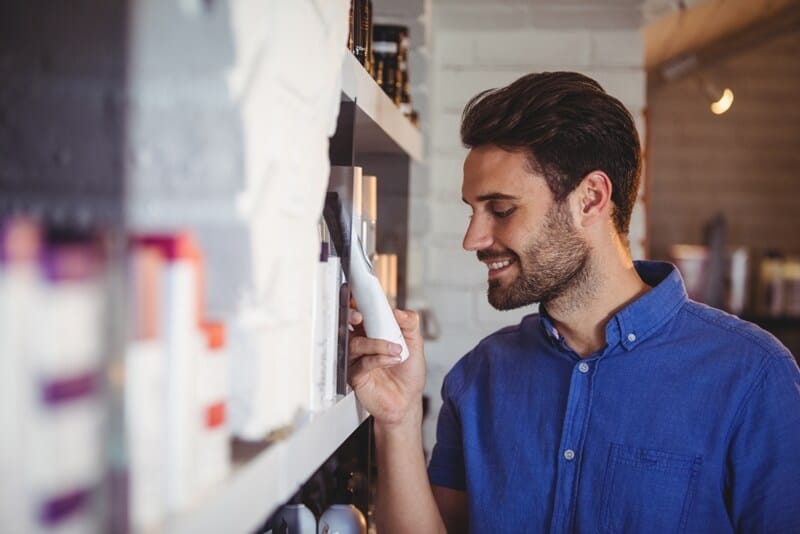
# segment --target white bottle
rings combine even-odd
[[[36,383],[36,394],[26,420],[26,444],[28,488],[38,509],[40,525],[47,531],[68,531],[72,529],[97,527],[98,520],[92,506],[92,496],[101,483],[105,472],[105,457],[103,447],[103,422],[105,409],[101,386],[104,327],[103,318],[104,293],[100,282],[103,266],[97,242],[87,236],[76,240],[72,238],[50,242],[41,264],[45,280],[43,299],[37,313],[37,326],[44,335],[38,335],[31,339],[30,376]]]
[[[376,254],[377,234],[377,177],[372,175],[363,175],[362,177],[361,236],[365,251],[368,258],[372,260]]]
[[[230,427],[228,421],[228,408],[229,388],[228,384],[229,366],[229,358],[225,341],[225,326],[221,323],[205,322],[202,328],[207,344],[199,358],[196,389],[195,419],[196,436],[194,440],[194,493],[197,497],[227,477],[231,469],[230,450]]]
[[[317,286],[315,297],[315,321],[312,369],[313,384],[311,408],[316,412],[331,406],[336,401],[336,372],[338,344],[339,292],[341,284],[341,268],[339,259],[334,253],[326,223],[322,220],[320,224],[320,255],[316,282]]]
[[[165,515],[164,470],[164,460],[165,424],[163,420],[165,386],[162,366],[165,355],[161,329],[161,278],[165,259],[158,248],[133,244],[130,253],[130,315],[133,319],[131,338],[125,351],[125,422],[129,478],[129,520],[134,532],[143,532],[158,526]]]
[[[200,286],[200,253],[191,235],[181,233],[138,237],[139,243],[160,248],[166,260],[162,272],[161,330],[165,347],[162,371],[165,382],[164,397],[164,469],[167,511],[171,513],[179,512],[190,504],[193,495],[194,439],[195,392],[197,364],[203,345],[199,326],[201,313]]]
[[[318,529],[318,534],[367,534],[367,529],[366,521],[360,510],[352,504],[333,504],[320,517]]]
[[[329,248],[330,253],[326,266],[326,274],[324,299],[325,309],[324,327],[326,335],[325,353],[324,361],[325,375],[323,395],[325,406],[332,406],[337,400],[337,376],[339,341],[340,303],[341,288],[343,283],[343,274],[341,262],[341,258],[335,254],[332,244]]]
[[[35,308],[41,304],[41,283],[38,272],[37,258],[40,252],[41,240],[39,227],[34,221],[23,219],[14,219],[0,223],[0,425],[3,434],[0,444],[0,514],[2,520],[2,530],[14,534],[21,534],[33,531],[36,517],[36,503],[31,503],[26,470],[27,460],[29,453],[26,449],[26,429],[31,407],[30,399],[36,399],[35,387],[36,382],[30,370],[30,359],[29,340],[40,332],[35,317]]]
[[[409,352],[399,326],[396,321],[393,311],[378,278],[373,273],[372,267],[359,240],[351,246],[350,277],[350,287],[358,308],[363,316],[364,329],[368,337],[387,340],[401,345],[402,351],[400,355],[401,361],[405,361],[409,356]]]
[[[310,341],[310,373],[309,396],[308,405],[311,412],[320,411],[324,406],[322,391],[324,387],[324,353],[325,349],[324,310],[325,306],[324,297],[325,269],[327,262],[327,244],[324,237],[323,224],[321,220],[318,224],[318,236],[317,249],[319,253],[312,283],[313,289],[313,297],[311,313],[312,317],[312,335]]]
[[[272,533],[297,534],[316,534],[317,530],[317,522],[313,512],[303,504],[287,504],[280,508],[273,518],[272,525]]]

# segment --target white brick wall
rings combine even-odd
[[[475,32],[476,46],[474,64],[481,66],[488,66],[496,68],[505,66],[516,67],[532,65],[552,65],[556,61],[565,68],[588,65],[590,54],[590,32],[583,31],[561,30],[555,31],[543,30],[521,29],[521,30],[498,32]]]
[[[424,426],[426,449],[430,450],[435,439],[435,420],[440,404],[439,391],[444,373],[482,338],[503,326],[515,323],[536,308],[501,312],[494,310],[486,300],[486,272],[473,253],[465,252],[460,246],[470,213],[461,201],[462,162],[466,152],[460,143],[459,131],[461,112],[468,99],[481,90],[504,85],[529,72],[548,70],[576,70],[597,79],[607,91],[620,99],[638,119],[645,105],[645,77],[642,67],[643,44],[639,32],[641,14],[639,1],[572,2],[564,3],[508,0],[490,5],[475,1],[434,0],[431,37],[432,57],[430,80],[432,125],[425,132],[428,146],[427,161],[430,174],[430,196],[415,198],[412,202],[423,202],[430,211],[430,229],[422,241],[426,252],[424,296],[441,323],[441,338],[426,345],[429,368],[427,390],[432,402],[431,418]],[[641,257],[645,226],[642,209],[637,208],[631,232],[634,256]]]

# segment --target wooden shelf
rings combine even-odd
[[[343,100],[355,102],[358,111],[356,116],[354,144],[358,147],[359,152],[375,154],[406,154],[414,160],[421,161],[423,156],[423,145],[421,133],[402,113],[394,103],[382,90],[353,55],[347,50],[342,67],[342,94]]]
[[[327,411],[317,414],[304,426],[298,429],[286,439],[269,445],[253,457],[242,462],[237,461],[232,473],[226,481],[211,489],[182,514],[167,522],[167,526],[163,531],[176,534],[214,534],[222,532],[240,533],[253,532],[281,505],[300,489],[303,484],[369,415],[356,400],[354,393],[350,393]]]

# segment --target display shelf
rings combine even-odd
[[[288,438],[269,445],[253,457],[244,460],[235,458],[235,466],[228,479],[212,489],[204,496],[198,499],[189,510],[170,521],[164,531],[172,534],[229,533],[247,533],[255,530],[280,506],[299,490],[301,486],[369,415],[356,400],[354,393],[350,393],[327,411],[317,414],[306,424],[293,432]]]
[[[421,132],[402,113],[396,105],[382,90],[349,50],[345,55],[342,67],[342,100],[355,102],[357,110],[355,124],[355,136],[354,143],[360,152],[376,154],[396,154],[405,153],[414,160],[421,161],[423,156],[423,145]]]

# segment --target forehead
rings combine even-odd
[[[550,198],[551,193],[543,177],[530,168],[526,154],[520,151],[510,151],[494,146],[484,146],[471,149],[467,155],[463,167],[463,173],[462,196],[469,202],[473,202],[483,196],[499,193],[524,198]]]

